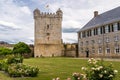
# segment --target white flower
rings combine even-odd
[[[86,78],[86,74],[84,74],[83,76],[84,80]]]
[[[107,73],[106,69],[104,72],[105,73]]]
[[[95,70],[95,68],[93,67],[90,69]]]
[[[88,62],[90,65],[92,61],[91,60],[90,58],[88,61]]]
[[[55,80],[55,78],[51,79],[54,80]]]
[[[57,76],[56,80],[60,80],[59,76],[58,78]]]
[[[103,68],[103,66],[99,66],[97,69],[98,71]]]
[[[113,75],[109,75],[109,77],[113,77]]]
[[[101,69],[99,67],[95,69],[99,71]]]
[[[102,78],[104,76],[101,74],[99,74],[99,77]]]
[[[87,68],[85,67],[80,68],[83,70],[87,70]]]
[[[76,76],[77,73],[75,71],[72,76]]]
[[[94,60],[94,58],[91,58],[91,60]]]
[[[104,66],[99,66],[100,69],[104,68],[102,67]]]
[[[80,80],[80,77],[78,77],[78,80]]]
[[[88,62],[91,62],[91,59],[89,59]]]
[[[97,63],[96,59],[94,62],[93,60],[93,64],[96,64]]]
[[[115,75],[117,73],[119,72],[116,70],[114,70]]]

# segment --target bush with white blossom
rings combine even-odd
[[[86,75],[86,79],[91,80],[113,80],[113,79],[116,75],[118,72],[118,71],[113,69],[112,64],[108,65],[109,66],[104,65],[102,60],[96,60],[93,58],[92,58],[88,60],[88,66],[86,67],[82,67],[82,70],[84,70]]]

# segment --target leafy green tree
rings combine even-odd
[[[0,55],[5,55],[12,54],[12,50],[8,48],[4,47],[0,47]]]
[[[28,45],[23,42],[18,42],[20,43],[15,44],[13,50],[14,55],[15,54],[19,54],[23,55],[25,53],[30,53],[31,51],[31,50]]]

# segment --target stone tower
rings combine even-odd
[[[46,12],[44,13],[39,10],[40,9],[35,9],[34,12],[34,16],[35,32],[35,41],[34,46],[35,44],[34,51],[34,56],[37,57],[43,56],[47,57],[54,56],[61,56],[62,50],[62,26],[61,28],[62,24],[62,16],[63,14],[61,10],[59,9],[55,12],[57,13],[46,13]]]

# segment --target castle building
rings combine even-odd
[[[82,28],[78,31],[78,48],[79,56],[82,57],[112,57],[110,58],[115,57],[120,57],[120,7],[116,7],[118,8],[115,8],[106,12],[102,13],[103,14],[98,14],[98,11],[95,11],[94,13],[94,17]]]
[[[44,12],[44,13],[39,10],[40,9],[35,9],[34,12],[34,16],[35,32],[35,41],[34,46],[35,44],[34,49],[34,56],[37,57],[43,56],[47,57],[54,56],[61,56],[62,50],[61,45],[62,47],[62,26],[61,28],[62,24],[62,17],[63,13],[62,10],[59,9],[55,12],[57,13],[48,13]]]

